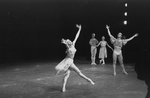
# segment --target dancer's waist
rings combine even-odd
[[[122,47],[118,46],[114,46],[114,49],[117,50],[121,50]]]
[[[74,56],[71,56],[67,55],[66,58],[73,59],[74,59]]]

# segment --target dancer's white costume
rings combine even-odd
[[[99,52],[99,58],[107,58],[107,51],[106,47],[107,43],[106,41],[101,41],[100,44],[101,42],[100,46],[101,45]]]
[[[71,70],[75,71],[79,76],[85,79],[89,82],[94,85],[94,83],[91,79],[87,77],[83,74],[81,72],[78,68],[74,63],[73,61],[75,53],[76,53],[75,45],[76,41],[79,36],[81,28],[81,25],[76,25],[79,29],[73,42],[68,39],[69,40],[66,40],[62,39],[62,43],[66,45],[67,47],[67,52],[66,50],[67,55],[66,58],[61,61],[55,68],[57,71],[57,75],[60,71],[64,71],[65,72],[64,76],[65,75],[64,77],[63,84],[62,92],[65,92],[66,90],[66,84],[68,79],[70,75]]]
[[[73,61],[74,55],[76,51],[76,50],[73,46],[72,48],[68,48],[66,52],[67,54],[66,58],[61,61],[55,68],[58,72],[63,71],[67,71],[70,66],[73,65]]]

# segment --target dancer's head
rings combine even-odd
[[[68,39],[64,40],[66,39],[62,39],[62,43],[65,44],[70,47],[73,45],[72,41]]]
[[[66,43],[70,48],[73,44],[72,41],[68,39],[67,38]]]
[[[106,37],[102,36],[102,40],[105,40],[105,38]]]
[[[95,36],[95,33],[92,33],[92,38],[96,37]]]
[[[122,33],[120,31],[118,34],[118,38],[122,38]]]

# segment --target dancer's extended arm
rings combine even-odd
[[[129,41],[130,41],[134,38],[138,36],[138,33],[137,33],[131,37],[127,39],[125,39],[123,40],[123,44],[125,44]]]
[[[138,36],[138,33],[136,33],[136,34],[129,38],[130,39],[126,39],[124,40],[129,41]]]
[[[81,29],[81,25],[78,25],[77,23],[76,27],[80,29],[78,31],[73,42],[74,46],[79,36]]]
[[[101,41],[100,41],[97,46],[98,47],[101,43]]]
[[[108,32],[108,35],[112,38],[110,39],[116,40],[116,38],[112,35],[111,34],[109,28],[111,28],[107,25],[106,24],[106,28]]]

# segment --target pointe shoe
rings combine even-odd
[[[91,83],[92,85],[96,85],[95,84],[92,80]]]
[[[114,76],[116,76],[116,72],[114,72]]]
[[[96,84],[90,79],[88,79],[88,83],[89,81],[92,85]]]
[[[66,90],[67,89],[62,89],[62,92],[65,92]]]
[[[122,71],[127,75],[129,74],[125,71]]]

